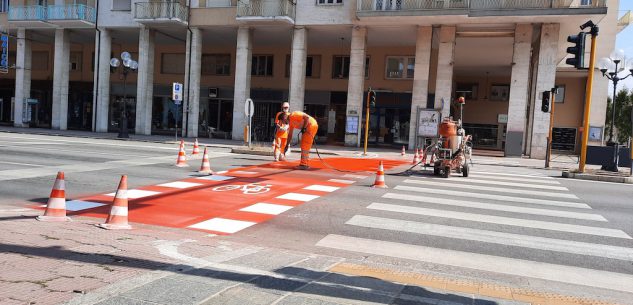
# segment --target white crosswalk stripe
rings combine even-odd
[[[616,228],[603,216],[597,213],[556,179],[527,171],[517,172],[476,171],[466,178],[432,179],[428,177],[413,176],[402,180],[382,196],[381,202],[367,202],[366,210],[348,218],[345,225],[362,229],[346,231],[350,236],[329,234],[317,242],[316,246],[359,253],[405,259],[452,267],[469,269],[633,293],[633,275],[610,267],[601,261],[592,262],[591,257],[623,264],[633,262],[632,236]],[[431,237],[419,239],[402,238],[408,242],[395,242],[386,238],[398,233]],[[562,255],[574,255],[570,258],[554,258]],[[551,258],[541,253],[555,253]]]
[[[516,194],[522,194],[524,195],[533,194],[536,192],[533,190],[521,189],[513,189],[505,187],[493,187],[477,185],[471,185],[460,182],[446,181],[441,182],[430,179],[408,179],[404,181],[404,183],[420,185],[427,186],[440,186],[447,187],[453,189],[458,189],[482,191],[498,192]],[[539,190],[537,194],[542,197],[565,198],[578,199],[578,197],[573,194],[563,193],[547,192]]]
[[[529,198],[487,194],[471,192],[456,191],[450,190],[432,188],[416,187],[398,185],[393,189],[398,190],[409,191],[423,193],[465,197],[471,198],[486,199],[514,202],[523,203],[555,206],[586,209],[592,209],[587,205],[582,203],[550,200]],[[535,191],[532,195],[539,195]]]

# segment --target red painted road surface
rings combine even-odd
[[[230,234],[268,220],[296,206],[326,195],[366,177],[374,176],[380,159],[326,158],[327,166],[318,160],[311,161],[312,170],[300,171],[292,169],[298,162],[279,162],[234,169],[209,176],[197,176],[173,182],[142,187],[128,190],[129,204],[129,222],[171,227],[195,229],[216,234]],[[68,214],[96,217],[106,219],[115,193],[96,195],[66,202]],[[385,170],[408,163],[404,160],[383,160]],[[337,171],[329,167],[336,168],[347,172]]]

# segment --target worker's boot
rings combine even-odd
[[[301,164],[295,167],[296,170],[307,170],[311,168],[309,166],[304,164]]]

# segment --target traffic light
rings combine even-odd
[[[580,32],[576,35],[568,35],[567,41],[575,44],[575,46],[569,47],[567,49],[567,53],[571,54],[574,57],[566,59],[566,64],[573,66],[578,69],[584,68],[585,40],[585,36],[588,34],[584,32]]]
[[[371,108],[375,108],[376,104],[376,92],[370,89],[368,93],[369,97],[369,104]]]
[[[544,112],[549,112],[550,104],[550,91],[546,91],[542,92],[542,103],[541,110]]]

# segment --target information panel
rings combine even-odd
[[[419,111],[418,132],[418,136],[427,137],[438,137],[438,132],[440,117],[440,112],[435,110],[429,110],[423,109]]]

